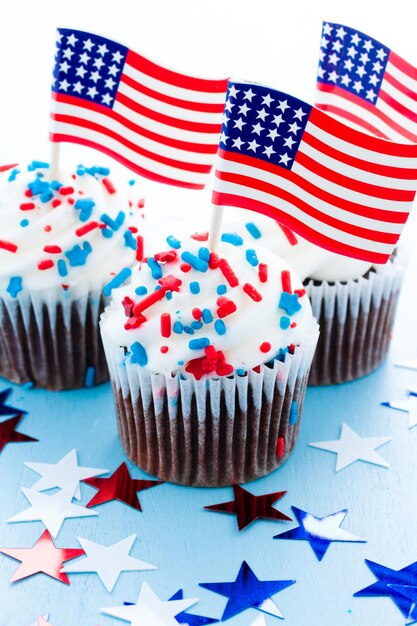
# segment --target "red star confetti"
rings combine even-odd
[[[24,414],[20,413],[15,417],[11,418],[0,423],[0,453],[8,443],[21,442],[37,442],[38,440],[19,432],[15,430],[24,416]]]
[[[160,481],[133,479],[130,474],[127,466],[124,461],[110,477],[85,479],[83,482],[99,490],[92,499],[85,505],[89,508],[114,500],[117,500],[139,511],[142,510],[137,492],[162,484],[165,481]]]
[[[85,554],[84,550],[79,548],[57,548],[54,543],[48,530],[45,530],[32,548],[1,548],[0,552],[22,562],[11,578],[9,582],[15,582],[39,573],[43,573],[66,584],[70,584],[67,574],[60,571],[65,562]],[[48,624],[41,616],[38,620],[38,624]]]
[[[48,620],[49,620],[49,615],[48,613],[41,616],[39,616],[35,621],[30,624],[30,626],[52,626]]]
[[[249,492],[236,484],[233,488],[235,500],[228,502],[206,506],[205,509],[221,512],[235,514],[237,518],[239,532],[259,518],[289,521],[293,521],[291,518],[271,506],[286,494],[286,491],[276,492],[257,496]]]

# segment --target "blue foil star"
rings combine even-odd
[[[392,585],[409,586],[417,586],[417,561],[399,570],[394,570],[374,562],[366,560],[365,561],[371,571],[378,580],[372,584],[354,594],[355,597],[384,596],[389,596],[396,604],[406,618],[408,618],[414,605],[414,600],[404,597],[403,589],[401,593]]]
[[[174,616],[180,625],[181,624],[188,626],[204,626],[208,624],[218,623],[220,621],[218,619],[192,614],[185,611]],[[168,601],[183,600],[184,598],[183,589],[179,589]]]
[[[21,414],[26,414],[27,412],[21,409],[16,408],[12,406],[5,404],[12,391],[11,387],[0,392],[0,416],[11,416]]]
[[[275,594],[296,582],[295,580],[284,580],[262,581],[258,579],[247,563],[243,561],[236,580],[232,582],[199,583],[201,587],[227,597],[228,601],[221,619],[222,622],[250,608],[255,608],[277,617],[283,617],[277,606],[270,597]]]
[[[315,516],[293,506],[291,507],[298,522],[299,526],[293,529],[274,536],[275,539],[285,539],[304,540],[308,541],[318,560],[322,560],[327,550],[332,542],[366,542],[366,541],[347,531],[340,528],[340,526],[348,512],[347,509],[337,512],[321,518]]]

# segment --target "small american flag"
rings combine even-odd
[[[228,89],[215,173],[213,204],[246,208],[268,215],[310,241],[328,250],[372,263],[385,263],[391,254],[409,214],[417,185],[417,145],[394,143],[351,129],[325,113],[287,94],[254,83],[230,81]]]
[[[325,22],[323,24],[317,80],[316,106],[346,122],[382,138],[417,143],[417,69],[404,60],[383,44],[360,32],[346,26]]]
[[[79,143],[104,152],[139,174],[156,181],[183,187],[198,189],[206,184],[216,153],[228,80],[210,80],[190,77],[161,67],[122,45],[97,35],[76,30],[57,29],[57,52],[52,84],[51,141]]]

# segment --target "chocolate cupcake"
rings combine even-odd
[[[271,252],[246,245],[240,236],[231,236],[220,243],[217,254],[208,252],[205,236],[196,235],[184,242],[168,237],[171,249],[153,256],[134,269],[130,283],[113,292],[112,301],[101,318],[101,331],[114,392],[120,438],[126,454],[144,470],[164,480],[190,485],[216,486],[246,482],[271,472],[287,459],[295,444],[310,365],[318,337],[318,328],[302,283],[288,265]]]
[[[114,184],[107,168],[78,166],[75,173],[62,176],[59,181],[50,179],[48,163],[35,161],[26,167],[16,166],[0,173],[0,376],[16,383],[29,383],[49,389],[71,389],[108,380],[108,371],[99,334],[99,318],[113,286],[118,285],[130,275],[129,267],[143,254],[143,213],[138,201],[128,201],[133,194],[129,185]]]

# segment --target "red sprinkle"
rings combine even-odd
[[[33,195],[32,191],[30,189],[26,189],[24,193],[25,196],[28,197],[32,197]]]
[[[181,284],[182,286],[182,281],[176,277],[172,275],[168,275],[158,280],[158,282],[161,286],[164,292],[169,291],[173,291],[178,292],[180,289]]]
[[[262,353],[266,353],[270,351],[271,349],[271,344],[268,342],[263,342],[260,346],[260,348],[259,348]]]
[[[126,295],[122,301],[122,305],[124,308],[125,313],[126,317],[131,317],[133,312],[134,302],[130,297],[127,296]]]
[[[61,284],[61,286],[65,291],[69,289],[69,285],[67,284]]]
[[[301,298],[306,294],[306,290],[303,288],[299,288],[301,289],[294,290],[295,295],[296,294]]]
[[[225,317],[233,313],[237,310],[237,306],[233,301],[228,299],[224,297],[217,298],[218,307],[217,312],[218,317],[221,318]]]
[[[192,309],[192,315],[194,319],[198,321],[200,320],[202,316],[202,310],[196,307]]]
[[[248,283],[246,283],[242,286],[244,291],[250,298],[256,302],[258,302],[262,300],[262,295],[257,291],[255,287]]]
[[[219,265],[219,258],[217,254],[218,253],[211,252],[210,255],[209,264],[209,268],[212,269],[217,269]]]
[[[297,323],[296,322],[292,322],[290,325],[291,328],[295,328],[297,325]]]
[[[169,313],[162,313],[160,319],[161,335],[166,338],[170,337],[171,333],[171,317]]]
[[[74,188],[70,186],[61,186],[59,190],[60,195],[70,195],[70,194],[74,193]]]
[[[134,234],[136,234],[138,232],[138,228],[134,226],[130,226],[129,228],[128,226],[128,230],[129,230]]]
[[[78,237],[80,237],[95,229],[99,227],[99,223],[97,221],[93,221],[85,224],[76,230],[75,233]]]
[[[46,260],[40,261],[37,266],[39,270],[46,270],[52,268],[54,265],[54,261],[50,259],[48,259]]]
[[[281,272],[281,276],[282,288],[284,292],[292,293],[291,278],[290,272],[288,270],[284,270]]]
[[[181,271],[183,271],[185,273],[189,272],[191,269],[191,265],[190,265],[187,263],[182,263],[180,266]]]
[[[226,259],[223,258],[219,260],[218,266],[222,273],[225,278],[231,287],[235,287],[239,285],[239,282],[237,277]]]
[[[44,252],[48,253],[57,254],[62,253],[62,248],[56,245],[47,245],[43,247]]]
[[[157,302],[163,299],[167,291],[179,291],[180,286],[183,282],[172,275],[168,275],[158,281],[162,288],[148,295],[135,305],[133,311],[133,315],[137,316],[145,310]]]
[[[58,198],[54,198],[51,203],[52,207],[55,208],[61,204],[63,202]]]
[[[138,201],[138,208],[143,208],[145,205],[145,200],[146,199],[142,198]]]
[[[172,262],[176,260],[177,258],[177,252],[174,250],[168,250],[170,251],[166,251],[154,254],[154,259],[159,262]]]
[[[255,372],[259,374],[261,370],[261,368],[259,364],[258,366],[257,366],[251,369]]]
[[[109,194],[114,194],[116,191],[116,189],[114,185],[109,178],[104,178],[103,177],[102,182],[106,189]]]
[[[162,354],[166,354],[167,353],[169,349],[168,346],[164,345],[162,347],[161,345],[160,351]]]
[[[16,244],[4,240],[0,240],[0,249],[3,249],[14,253],[16,252],[18,248]]]
[[[46,232],[50,232],[52,229],[53,228],[49,225],[47,225],[44,227],[44,231]]]
[[[192,235],[191,236],[192,239],[199,241],[207,241],[208,239],[209,234],[208,232],[205,232],[201,233],[196,233]]]
[[[296,346],[294,345],[296,344],[291,344],[288,346],[288,350],[290,354],[294,354]]]
[[[260,263],[258,267],[258,273],[260,282],[264,283],[267,282],[268,278],[268,268],[267,264],[261,263]]]
[[[282,437],[278,437],[277,441],[277,445],[276,452],[278,458],[282,458],[284,454],[285,444],[284,438]]]
[[[35,207],[36,206],[35,203],[31,202],[26,202],[28,203],[24,203],[20,204],[20,209],[23,211],[29,210],[33,210]]]
[[[136,260],[140,262],[141,261],[143,260],[144,248],[144,241],[142,236],[138,235],[136,239],[137,243],[136,256]]]
[[[125,324],[124,327],[127,330],[133,329],[137,328],[147,321],[146,317],[140,314],[139,315],[130,317]]]
[[[217,375],[222,376],[233,374],[233,366],[225,362],[225,355],[221,351],[217,351],[212,344],[205,348],[205,355],[206,356],[191,360],[187,363],[185,369],[187,372],[192,373],[197,380],[199,380],[206,374],[216,372]]]
[[[67,200],[68,204],[73,205],[74,205],[75,201],[74,198],[70,197],[71,198],[67,198]]]

